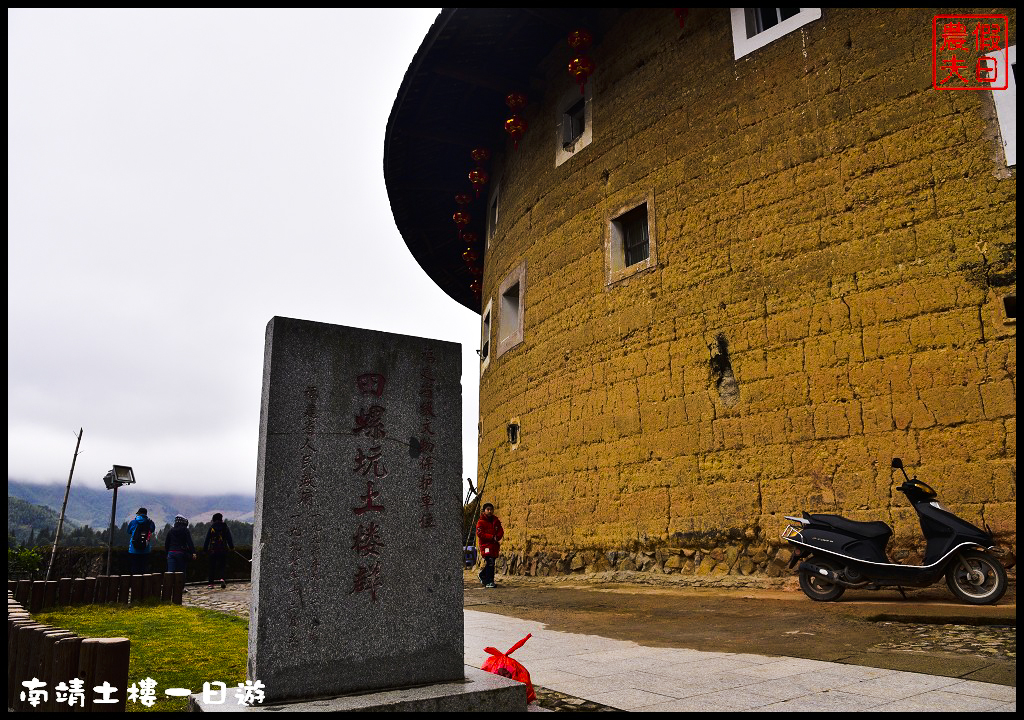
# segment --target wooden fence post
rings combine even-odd
[[[95,599],[97,580],[95,577],[87,576],[85,579],[85,588],[84,592],[85,596],[83,600],[84,604],[94,604]]]
[[[121,604],[128,604],[132,582],[132,576],[128,575],[120,575],[119,588],[117,599],[117,602]]]
[[[72,582],[71,605],[76,606],[85,604],[85,588],[86,582],[84,578],[74,578]]]
[[[55,580],[48,581],[45,581],[43,604],[43,609],[48,609],[53,607],[57,604],[58,588],[59,583]]]
[[[37,613],[42,610],[44,603],[44,599],[45,581],[33,581],[31,585],[27,606],[30,613]]]
[[[82,641],[79,659],[79,677],[86,681],[86,688],[103,687],[112,688],[109,698],[114,702],[96,701],[101,695],[95,691],[91,694],[87,694],[86,710],[94,712],[125,712],[126,706],[130,649],[130,640],[126,638],[87,638]]]
[[[73,578],[64,577],[59,579],[58,584],[57,604],[63,606],[70,605],[72,596]]]
[[[96,577],[96,586],[95,590],[94,603],[99,604],[105,603],[107,599],[107,589],[109,577],[105,575],[100,575]]]

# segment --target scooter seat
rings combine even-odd
[[[840,531],[858,536],[867,539],[889,538],[893,532],[887,524],[881,521],[862,522],[849,520],[838,515],[816,514],[809,514],[809,518],[813,523],[828,526]]]

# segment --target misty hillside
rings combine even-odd
[[[193,523],[210,520],[214,513],[219,512],[229,519],[252,523],[254,519],[254,496],[238,494],[209,495],[205,496],[146,491],[131,485],[118,488],[116,525],[134,519],[136,510],[142,505],[148,509],[150,518],[160,527],[165,523],[172,523],[176,514],[184,515]],[[99,489],[72,483],[65,520],[77,525],[89,525],[94,528],[109,528],[113,492],[104,488],[101,483]],[[59,514],[67,484],[34,484],[8,479],[8,495],[35,505],[45,506]]]
[[[54,532],[58,521],[59,512],[47,507],[32,504],[20,498],[8,496],[8,533],[13,534],[18,542],[26,542],[31,535],[38,534],[40,530],[47,529]],[[72,525],[66,521],[65,526]]]

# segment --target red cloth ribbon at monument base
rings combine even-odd
[[[528,634],[509,649],[505,654],[493,647],[487,647],[483,650],[491,655],[483,664],[482,669],[493,674],[511,678],[527,685],[527,700],[529,704],[536,701],[537,697],[531,682],[529,673],[525,667],[516,660],[509,656],[526,642],[533,634]]]

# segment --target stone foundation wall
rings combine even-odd
[[[665,542],[638,548],[602,551],[590,549],[534,552],[513,552],[501,555],[496,562],[496,570],[502,574],[541,577],[588,574],[615,571],[702,577],[741,576],[764,576],[775,578],[793,575],[795,571],[788,568],[793,552],[791,546],[777,537],[766,538],[756,527],[743,530],[707,534],[701,537],[677,537]],[[924,543],[901,543],[889,549],[888,555],[891,561],[912,565],[923,565]],[[1000,558],[1008,569],[1015,567],[1015,555],[1009,550]]]

